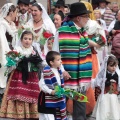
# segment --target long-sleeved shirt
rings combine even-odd
[[[52,90],[53,89],[49,89],[47,85],[45,83],[43,75],[42,75],[41,79],[39,83],[39,86],[43,92],[51,94]],[[55,68],[51,68],[51,69],[55,75],[56,79],[57,79],[58,85],[62,85],[61,84],[60,76],[57,69]]]

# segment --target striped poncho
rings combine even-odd
[[[77,90],[80,89],[80,90],[85,88],[89,85],[90,85],[91,78],[92,72],[92,63],[91,50],[88,43],[88,37],[86,33],[83,28],[79,31],[77,30],[73,22],[71,21],[67,22],[66,21],[60,29],[59,27],[59,46],[60,52],[62,59],[62,63],[66,71],[68,71],[71,76],[71,78],[69,80],[65,81],[65,86],[66,88],[77,89]]]
[[[51,95],[47,93],[45,95],[45,105],[47,110],[47,106],[49,108],[56,108],[56,119],[54,120],[67,120],[66,115],[66,110],[65,97],[63,96],[59,98],[54,95]],[[45,83],[49,88],[50,89],[54,90],[56,85],[58,85],[57,79],[56,78],[53,72],[50,68],[49,66],[46,66],[43,71],[44,79]],[[64,87],[64,82],[62,73],[60,69],[58,71],[60,75],[61,81],[61,87]]]

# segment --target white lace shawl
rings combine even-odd
[[[100,99],[102,98],[102,95],[104,94],[105,82],[106,80],[107,61],[108,61],[109,56],[111,56],[111,55],[107,55],[104,59],[103,63],[102,63],[100,70],[97,75],[96,77],[95,80],[92,81],[92,86],[94,88],[98,86],[101,88],[101,96],[100,96],[101,98]],[[118,74],[118,91],[120,91],[120,71],[117,65],[116,72]],[[113,56],[113,55],[112,55]]]
[[[9,11],[9,8],[12,7],[10,6],[14,4],[12,3],[8,3],[4,4],[4,5],[0,10],[0,18],[5,18],[7,15]]]

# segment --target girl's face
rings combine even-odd
[[[65,14],[69,13],[69,9],[68,8],[64,8],[64,14]]]
[[[32,14],[32,16],[34,20],[39,19],[40,19],[42,15],[42,11],[39,10],[36,6],[32,6],[31,8]]]
[[[55,26],[57,29],[61,26],[62,20],[60,15],[56,14],[54,16],[54,22]]]
[[[13,10],[11,15],[12,21],[15,21],[17,14],[17,10],[18,12],[17,8],[13,13]]]
[[[56,55],[54,61],[51,61],[50,63],[53,68],[57,68],[61,66],[62,62],[61,57],[60,55]]]
[[[51,51],[52,50],[52,46],[53,44],[52,40],[48,40],[47,45],[48,49]]]
[[[99,12],[95,12],[94,14],[96,19],[100,19],[101,18],[101,14]]]
[[[23,36],[23,40],[22,38],[21,42],[23,46],[23,47],[28,48],[32,45],[33,37],[32,39],[32,34],[26,34]]]
[[[107,67],[107,70],[112,73],[115,72],[117,65],[118,64],[112,65],[114,63],[109,63]]]

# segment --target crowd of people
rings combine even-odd
[[[119,95],[120,91],[120,46],[120,12],[118,3],[115,2],[111,3],[106,0],[98,0],[96,9],[92,7],[91,3],[83,1],[73,3],[70,5],[66,5],[64,0],[58,0],[54,6],[54,10],[52,14],[49,15],[43,5],[35,0],[18,0],[16,7],[13,3],[8,3],[4,4],[0,11],[0,83],[0,118],[10,118],[19,120],[28,119],[35,120],[33,119],[46,120],[87,120],[87,116],[91,115],[93,117],[97,120],[120,120],[120,99]],[[69,89],[81,94],[87,96],[88,102],[81,102],[73,98],[67,97],[62,93],[58,96],[56,89],[57,85],[63,90]]]

